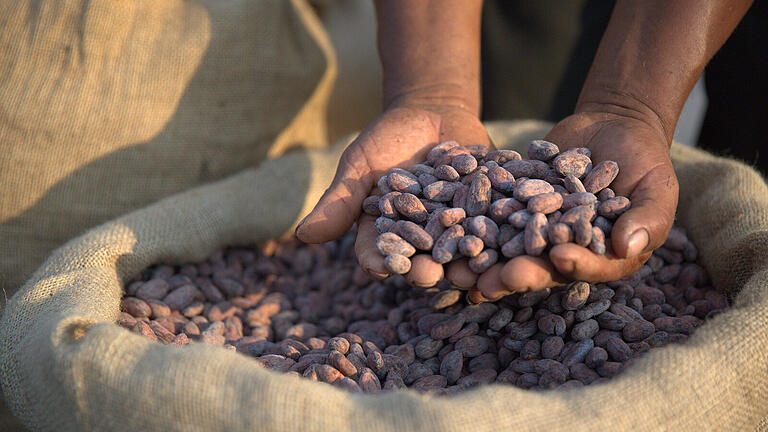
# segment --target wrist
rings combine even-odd
[[[596,113],[635,120],[641,122],[655,131],[667,146],[671,146],[677,119],[677,108],[665,111],[657,102],[646,97],[639,97],[631,91],[611,86],[600,86],[596,89],[590,88],[586,85],[580,96],[574,111],[576,113]]]
[[[407,86],[402,86],[396,91],[389,91],[385,89],[383,102],[385,110],[404,107],[424,109],[432,111],[455,110],[460,110],[479,118],[481,107],[479,86],[474,86],[457,83],[442,82],[430,84]]]

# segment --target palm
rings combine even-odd
[[[620,165],[620,173],[612,185],[616,193],[627,196],[632,200],[632,209],[617,220],[613,229],[609,253],[604,256],[597,255],[582,247],[572,244],[557,245],[550,251],[549,259],[529,257],[516,258],[504,265],[497,265],[481,277],[473,294],[475,299],[494,299],[510,293],[544,288],[575,279],[597,282],[619,279],[637,270],[647,259],[651,250],[663,242],[672,224],[677,203],[677,181],[669,159],[666,140],[663,134],[647,124],[635,119],[600,113],[581,113],[569,117],[558,123],[545,139],[556,143],[563,149],[578,147],[590,147],[593,161],[614,160]],[[630,235],[644,228],[649,235],[648,245],[640,250],[630,244]]]
[[[315,209],[299,227],[297,234],[304,241],[314,243],[330,240],[344,234],[356,219],[358,223],[358,233],[355,249],[360,266],[373,276],[384,277],[388,275],[382,257],[375,248],[376,231],[373,227],[373,217],[361,213],[362,200],[372,192],[378,178],[392,167],[407,167],[424,160],[429,149],[439,142],[452,139],[463,145],[491,144],[483,126],[474,114],[459,108],[445,107],[402,107],[389,110],[374,120],[346,150],[341,158],[334,182],[323,196]],[[443,274],[442,267],[427,256],[414,258],[412,271],[406,276],[413,285],[432,286]]]

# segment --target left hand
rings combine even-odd
[[[545,138],[559,146],[561,150],[576,147],[586,147],[591,150],[593,165],[605,160],[615,160],[619,166],[619,174],[610,187],[619,195],[629,196],[632,204],[631,209],[619,217],[610,234],[610,242],[606,255],[598,255],[586,248],[571,243],[554,246],[547,257],[520,256],[502,264],[497,264],[478,278],[476,287],[471,290],[469,296],[471,301],[496,300],[509,294],[553,287],[576,279],[595,283],[621,279],[637,271],[649,257],[653,250],[664,243],[674,221],[678,198],[678,183],[669,156],[669,144],[663,132],[651,122],[608,112],[581,112],[560,121]],[[469,268],[452,270],[461,274],[468,272]]]

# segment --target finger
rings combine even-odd
[[[443,265],[438,263],[428,254],[419,254],[411,257],[411,270],[405,276],[406,280],[413,286],[420,288],[429,288],[434,286],[443,278],[444,274]]]
[[[501,282],[503,283],[504,289],[510,292],[522,292],[545,289],[560,285],[568,282],[567,278],[557,272],[548,259],[539,257],[525,256],[521,256],[512,259],[505,264],[500,273]],[[495,295],[492,292],[484,293],[487,297]]]
[[[446,265],[445,275],[447,280],[454,286],[460,289],[467,290],[475,286],[477,282],[478,275],[469,268],[467,259],[462,258]]]
[[[362,215],[358,222],[358,230],[355,245],[355,254],[359,264],[364,271],[371,276],[378,279],[382,279],[388,276],[389,272],[386,268],[384,262],[384,258],[375,246],[375,242],[378,234],[373,225],[374,218],[369,215]]]
[[[616,255],[622,258],[632,258],[651,251],[663,244],[667,237],[673,223],[678,200],[678,183],[671,164],[667,163],[658,166],[647,173],[639,182],[629,197],[631,201],[631,208],[618,218],[611,232],[611,245]]]
[[[346,233],[361,213],[362,202],[367,196],[373,186],[372,175],[365,156],[362,152],[360,143],[353,143],[344,152],[339,162],[336,174],[331,184],[312,211],[301,221],[296,230],[296,235],[303,241],[307,243],[320,243],[332,240]]]
[[[558,273],[572,280],[581,280],[594,283],[618,280],[637,271],[649,257],[651,253],[645,253],[637,257],[626,259],[618,258],[614,254],[598,255],[583,247],[573,244],[562,244],[552,248],[549,254],[550,260]]]
[[[477,287],[484,298],[490,301],[495,301],[503,297],[513,293],[502,283],[501,274],[505,265],[500,263],[492,266],[478,277]]]

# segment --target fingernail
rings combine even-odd
[[[635,231],[630,237],[628,243],[627,258],[632,258],[637,256],[641,254],[649,244],[649,235],[647,229],[642,228]]]
[[[299,236],[299,232],[304,224],[307,220],[309,216],[310,215],[307,215],[300,221],[295,230],[294,233],[297,236]]]

